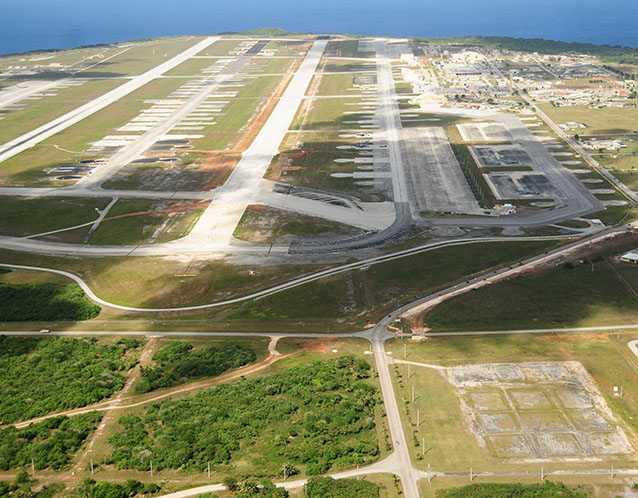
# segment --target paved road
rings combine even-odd
[[[98,97],[92,101],[75,109],[64,115],[19,137],[4,144],[0,145],[0,163],[12,157],[79,122],[134,91],[190,58],[216,41],[220,37],[208,37],[178,55],[146,72],[129,80],[115,89]]]
[[[219,87],[224,85],[246,66],[267,42],[259,43],[244,55],[238,56],[236,60],[225,66],[218,74],[208,77],[198,77],[203,83],[201,90],[186,101],[168,117],[141,135],[135,140],[123,147],[110,158],[93,169],[90,174],[83,177],[68,189],[91,189],[99,186],[138,157],[175,126],[187,117],[208,99],[210,95],[217,91]]]
[[[473,239],[457,239],[433,242],[414,248],[408,249],[387,255],[379,256],[341,265],[336,267],[317,272],[244,296],[214,303],[174,308],[144,308],[124,306],[109,302],[98,297],[84,280],[72,273],[62,270],[43,267],[9,264],[0,262],[0,267],[16,269],[42,271],[63,275],[75,281],[90,299],[103,306],[130,312],[152,312],[189,311],[205,309],[233,304],[273,294],[326,277],[369,266],[440,248],[479,243],[513,241],[548,240],[556,240],[556,237],[512,237],[508,238],[498,237],[485,237]],[[28,239],[18,239],[26,243],[39,242]],[[108,249],[103,247],[95,247],[96,251]],[[583,239],[585,244],[590,239]],[[97,251],[95,255],[102,255]],[[61,247],[67,244],[60,244]]]

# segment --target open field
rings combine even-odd
[[[140,114],[140,111],[149,106],[145,100],[164,97],[185,83],[179,78],[155,80],[107,107],[39,144],[3,162],[0,172],[0,185],[31,186],[58,186],[69,182],[57,181],[45,175],[43,169],[68,164],[73,164],[78,160],[94,159],[101,156],[96,152],[85,151],[89,144],[101,139]]]
[[[75,197],[65,198],[16,198],[0,197],[0,233],[9,235],[22,236],[37,234],[74,226],[96,220],[98,216],[96,210],[105,208],[110,200],[106,198],[79,198]],[[56,235],[61,237],[64,232]]]
[[[132,44],[131,49],[103,63],[91,68],[91,73],[111,75],[132,76],[141,74],[166,61],[201,41],[202,37],[195,37],[189,36],[178,38],[161,38],[142,44]]]
[[[3,116],[0,132],[0,143],[8,142],[78,107],[119,86],[124,83],[124,79],[99,80],[87,81],[78,86],[53,90],[58,96],[43,97],[41,100],[29,101],[25,109],[12,111]]]
[[[203,211],[205,206],[201,203],[187,203],[183,202],[124,199],[118,201],[111,209],[106,217],[92,236],[89,242],[95,245],[127,245],[148,242],[164,242],[182,237],[188,233]]]
[[[265,208],[261,206],[249,206],[237,227],[234,234],[236,238],[250,242],[265,243],[283,242],[292,238],[305,237],[316,237],[322,235],[359,235],[360,231],[339,223],[322,219],[293,213],[273,208]]]
[[[369,78],[370,76],[362,73],[344,74],[335,74],[326,73],[315,75],[308,88],[317,88],[316,95],[323,96],[348,95],[350,94],[357,95],[362,93],[362,89],[355,85],[355,78]],[[372,76],[376,81],[376,76]]]
[[[550,104],[540,103],[539,107],[550,116],[551,119],[558,124],[570,121],[587,124],[587,134],[596,133],[605,133],[620,134],[630,132],[636,132],[638,120],[638,108],[634,107],[619,108],[613,107],[607,107],[600,109],[593,109],[583,105],[554,107]]]
[[[238,40],[218,40],[211,45],[196,55],[199,56],[224,56],[228,55],[230,51],[239,46],[241,42]]]
[[[201,76],[202,71],[213,65],[221,59],[209,58],[190,58],[176,67],[165,73],[165,76],[180,76],[184,77],[195,76]]]
[[[527,469],[541,464],[521,456],[505,457],[493,454],[494,445],[481,448],[473,432],[488,422],[504,428],[505,418],[494,418],[503,402],[501,391],[489,392],[490,381],[476,383],[457,391],[448,379],[463,379],[462,374],[469,366],[487,376],[487,370],[477,366],[488,364],[515,365],[523,360],[531,365],[545,365],[551,369],[564,364],[555,362],[579,362],[593,379],[595,387],[587,380],[584,390],[599,389],[603,402],[612,410],[600,418],[615,417],[630,439],[635,439],[636,425],[630,415],[636,411],[636,397],[627,390],[622,398],[613,395],[613,386],[630,385],[633,393],[635,380],[638,376],[638,364],[630,355],[625,341],[632,337],[622,335],[620,341],[612,334],[586,334],[572,335],[557,334],[528,336],[517,335],[482,337],[433,338],[420,342],[394,340],[387,346],[393,357],[403,360],[405,346],[407,351],[407,361],[454,367],[443,374],[435,369],[411,365],[409,379],[406,365],[397,364],[393,368],[401,399],[406,423],[414,446],[412,450],[421,468],[429,462],[438,471],[458,469],[468,471],[471,465],[475,471],[488,470]],[[505,380],[513,385],[517,409],[522,412],[516,419],[532,426],[557,423],[555,406],[546,393],[539,389],[543,381],[538,378],[531,389],[526,389],[522,381],[514,379]],[[629,454],[603,454],[599,456],[561,462],[560,454],[543,459],[544,469],[571,468],[595,468],[606,467],[599,459],[614,461],[614,466],[635,466],[635,449]],[[480,426],[467,424],[475,407],[486,411]],[[558,376],[547,384],[552,390],[568,377]],[[572,427],[593,428],[593,418],[587,422],[585,418]],[[461,403],[460,399],[468,389],[477,391]],[[426,456],[419,458],[417,453],[422,453],[422,437],[426,443]],[[567,411],[580,409],[569,400]],[[411,401],[412,384],[415,386],[415,403]],[[420,426],[417,428],[417,408],[420,412]]]
[[[236,318],[258,318],[264,321],[287,319],[296,321],[315,318],[347,320],[360,327],[378,321],[386,312],[414,299],[460,280],[465,280],[473,274],[523,258],[525,254],[535,254],[550,246],[547,242],[505,242],[500,244],[480,244],[436,250],[372,266],[365,270],[359,270],[314,282],[249,303],[232,316]]]
[[[629,323],[634,322],[638,304],[635,290],[638,286],[638,267],[617,261],[615,257],[625,251],[635,248],[637,243],[635,236],[626,236],[623,242],[606,250],[579,254],[556,267],[546,268],[535,273],[481,288],[445,301],[424,316],[425,325],[434,331],[453,330],[480,330],[586,326]]]
[[[330,98],[326,99],[315,99],[301,106],[291,126],[292,129],[324,130],[353,129],[357,129],[361,127],[357,122],[345,123],[345,121],[357,121],[363,119],[370,119],[370,115],[361,113],[353,114],[344,114],[344,111],[351,110],[356,112],[359,100],[355,99]]]

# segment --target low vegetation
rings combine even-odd
[[[0,430],[0,470],[5,471],[13,468],[29,466],[33,463],[36,470],[48,469],[62,470],[68,467],[77,451],[96,428],[102,417],[97,411],[72,417],[60,416],[37,423],[32,424],[25,428],[19,429],[12,426]]]
[[[141,378],[134,388],[137,393],[145,393],[157,389],[171,387],[197,378],[217,376],[230,369],[240,367],[256,360],[256,353],[247,346],[235,344],[227,345],[220,348],[213,346],[207,348],[194,350],[192,344],[187,342],[175,341],[166,345],[153,355],[154,367],[141,367]]]
[[[5,498],[52,498],[64,489],[64,485],[60,483],[38,486],[38,481],[27,474],[25,470],[20,470],[17,474],[13,482],[0,481],[0,497]]]
[[[0,422],[8,423],[40,416],[56,411],[86,406],[104,399],[123,387],[125,382],[122,372],[129,370],[137,361],[134,355],[126,351],[130,348],[136,348],[140,344],[134,339],[122,339],[118,345],[100,345],[95,338],[81,340],[77,339],[53,337],[47,338],[19,338],[0,335]]]
[[[70,321],[87,320],[97,317],[101,310],[100,306],[89,301],[80,287],[74,284],[63,284],[51,282],[30,284],[14,285],[0,283],[0,321],[8,322],[21,321]]]
[[[350,479],[344,479],[336,480],[330,477],[313,477],[308,482],[305,489],[307,498],[348,498],[352,497],[363,498],[378,498],[380,495],[379,490],[379,486],[371,482],[362,480]]]
[[[439,490],[436,494],[437,498],[549,498],[586,498],[585,494],[574,491],[562,483],[549,481],[543,483],[523,485],[519,483],[509,484],[499,484],[493,483],[477,484],[473,484],[459,488]]]
[[[107,440],[114,450],[105,463],[113,464],[119,469],[149,470],[152,459],[154,469],[177,469],[200,472],[209,462],[214,465],[227,464],[239,460],[249,463],[257,476],[282,476],[285,464],[288,477],[300,471],[295,466],[304,466],[306,474],[313,475],[324,473],[332,469],[367,463],[376,458],[379,453],[373,411],[379,400],[376,388],[369,382],[370,368],[368,363],[353,356],[344,356],[337,359],[294,366],[273,375],[245,380],[235,384],[223,384],[190,397],[177,400],[167,399],[148,408],[141,415],[129,414],[118,419],[122,429]]]

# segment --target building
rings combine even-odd
[[[629,263],[638,264],[638,250],[633,250],[622,255],[620,258],[621,261]]]

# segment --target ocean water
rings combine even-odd
[[[429,36],[494,35],[574,41],[638,47],[638,0],[320,0],[17,0],[0,0],[0,15],[3,21],[0,33],[0,54],[40,49],[59,48],[160,36],[191,34],[209,34],[265,27],[279,27],[291,31],[319,33],[348,33],[396,36]]]

